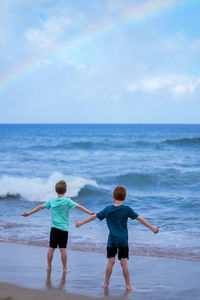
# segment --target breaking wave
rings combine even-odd
[[[97,183],[93,180],[87,179],[80,177],[70,176],[66,176],[60,173],[54,173],[48,178],[42,178],[38,177],[34,178],[20,177],[9,176],[5,175],[0,178],[0,198],[5,198],[9,196],[17,197],[21,197],[28,201],[43,202],[47,201],[50,197],[55,197],[55,183],[63,178],[67,183],[68,187],[67,196],[75,198],[84,187],[89,185],[97,187]]]

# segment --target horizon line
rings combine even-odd
[[[36,122],[30,123],[9,123],[5,122],[7,123],[0,123],[0,125],[200,125],[200,123],[166,123],[152,123],[132,123],[131,122],[125,123],[100,123],[102,122],[96,123],[55,123],[57,122],[49,123],[51,122],[43,123],[39,123],[41,122],[35,123]]]

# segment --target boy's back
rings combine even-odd
[[[130,206],[124,205],[117,206],[115,205],[110,205],[106,207],[103,210],[96,214],[97,217],[101,220],[105,219],[106,218],[107,225],[109,229],[108,243],[107,246],[110,247],[127,247],[128,245],[128,232],[127,223],[129,216],[131,219],[135,219],[139,216],[138,215]]]
[[[73,201],[69,198],[61,197],[55,197],[57,198],[52,198],[43,205],[48,209],[52,208],[51,209],[52,219],[52,226],[61,230],[68,231],[69,223],[68,218],[69,220],[69,211],[72,207],[73,210],[77,205],[77,203]]]

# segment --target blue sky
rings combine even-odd
[[[43,0],[0,0],[1,9],[0,14],[0,123],[200,123],[200,5],[200,1],[167,0],[91,0],[64,0],[51,1]]]

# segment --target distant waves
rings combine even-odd
[[[106,141],[93,141],[89,140],[81,141],[74,142],[70,141],[67,143],[43,144],[42,141],[39,145],[35,145],[31,143],[28,145],[24,145],[23,149],[20,146],[19,150],[23,151],[28,150],[33,151],[45,151],[50,152],[48,151],[78,150],[78,149],[87,151],[88,150],[94,150],[117,149],[133,149],[137,148],[139,149],[152,148],[156,147],[158,151],[160,146],[161,151],[167,147],[178,147],[178,148],[182,147],[187,148],[187,147],[192,148],[195,150],[200,146],[200,138],[199,137],[195,138],[190,138],[172,139],[168,139],[159,141],[145,140],[136,140],[128,139],[124,144],[124,140],[107,139]],[[15,150],[18,150],[17,146]],[[5,148],[0,150],[6,150]]]

